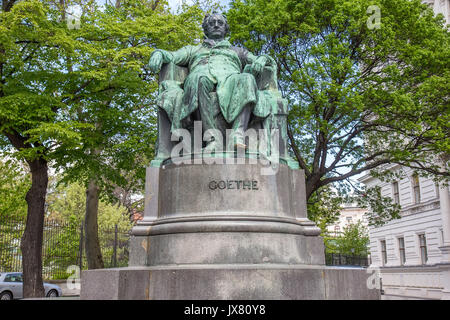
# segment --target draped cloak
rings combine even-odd
[[[174,52],[162,50],[156,50],[162,53],[164,63],[171,62],[179,66],[187,67],[189,71],[184,83],[169,80],[162,83],[160,87],[160,93],[157,104],[166,111],[172,121],[172,130],[180,127],[182,121],[197,109],[199,105],[199,79],[206,76],[216,87],[217,98],[220,110],[228,124],[233,122],[247,104],[252,102],[255,106],[252,112],[258,117],[265,118],[272,112],[278,98],[267,92],[258,91],[254,75],[244,72],[253,62],[257,57],[243,48],[233,47],[227,39],[217,43],[209,39],[205,39],[203,43],[196,46],[186,46]],[[273,58],[267,56],[273,64]]]

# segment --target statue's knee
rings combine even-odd
[[[255,78],[252,74],[247,73],[243,73],[238,75],[237,84],[238,86],[246,88],[249,90],[257,90],[257,84]]]
[[[242,73],[241,72],[240,77],[243,81],[250,82],[256,81],[255,80],[255,79],[253,75],[248,73]]]
[[[212,89],[213,85],[211,81],[208,77],[203,76],[198,79],[198,84],[200,88],[205,89],[209,91],[213,90]]]

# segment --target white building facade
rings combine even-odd
[[[342,208],[340,212],[339,219],[336,223],[328,226],[327,229],[329,235],[338,236],[341,234],[348,225],[353,224],[360,222],[366,227],[368,227],[368,221],[366,215],[367,209],[361,208],[354,204],[345,204]]]
[[[445,274],[442,263],[446,261],[442,249],[445,245],[445,234],[450,235],[450,231],[443,221],[445,216],[450,215],[448,204],[449,193],[447,188],[441,188],[430,179],[416,176],[411,169],[403,168],[406,176],[400,180],[392,182],[383,182],[370,176],[365,176],[359,179],[368,187],[380,186],[382,196],[389,197],[401,205],[401,218],[391,221],[380,227],[370,228],[369,232],[372,267],[380,268],[383,288],[387,298],[404,298],[439,299],[443,297]],[[400,170],[401,166],[393,166],[389,169],[393,171]]]
[[[450,196],[448,186],[438,185],[431,179],[415,176],[412,170],[393,165],[389,169],[393,171],[401,170],[405,171],[405,177],[394,182],[383,182],[368,175],[358,179],[368,187],[380,186],[382,195],[391,197],[393,201],[401,205],[401,218],[390,222],[380,227],[370,228],[369,232],[372,263],[371,267],[380,269],[385,299],[450,299]],[[422,2],[429,4],[436,14],[441,13],[449,24],[450,18],[450,0],[426,0]]]
[[[436,14],[443,14],[444,18],[446,19],[447,23],[450,21],[450,1],[448,0],[425,0],[421,2],[428,4],[433,10]]]

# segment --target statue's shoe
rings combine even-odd
[[[233,139],[229,142],[227,151],[243,150],[247,150],[248,148],[248,146],[244,143],[244,139],[234,138],[236,139]]]
[[[244,143],[240,142],[236,142],[234,145],[234,149],[244,149],[244,150],[248,149],[247,145]]]
[[[227,147],[227,151],[232,151],[230,152],[242,150],[247,151],[249,148],[245,142],[245,137],[242,130],[241,129],[237,129],[232,132],[230,136],[230,140],[228,142]]]

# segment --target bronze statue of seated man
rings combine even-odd
[[[156,73],[165,65],[160,75],[160,94],[158,98],[159,116],[159,131],[163,130],[159,137],[157,159],[161,161],[170,157],[170,142],[169,131],[185,127],[187,122],[193,118],[201,120],[203,129],[223,129],[224,125],[232,129],[227,150],[233,150],[237,148],[247,148],[244,134],[252,118],[256,128],[267,129],[273,129],[275,123],[278,129],[280,123],[274,117],[281,116],[282,126],[286,126],[287,104],[277,89],[276,78],[276,65],[274,60],[268,55],[255,56],[245,49],[237,47],[231,45],[226,36],[229,29],[226,18],[221,14],[214,13],[204,17],[203,26],[205,37],[202,43],[196,46],[188,45],[174,52],[158,49],[154,51],[150,59],[149,65],[152,71]],[[207,142],[209,149],[223,149],[217,140],[212,139]],[[281,128],[283,138],[279,140],[283,145],[281,149],[287,149],[285,128]]]

